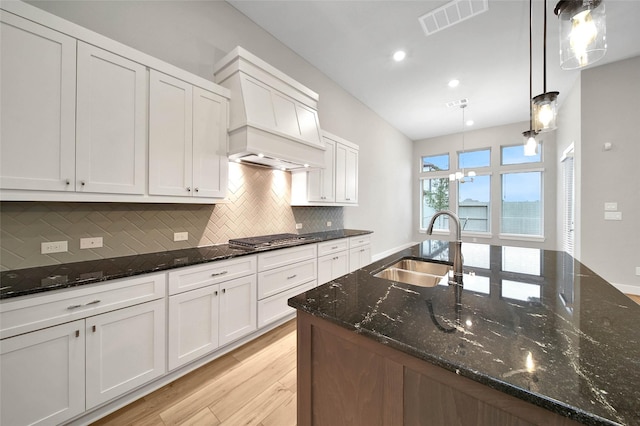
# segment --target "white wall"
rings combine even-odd
[[[625,60],[589,69],[582,72],[581,81],[581,201],[581,261],[610,282],[617,285],[625,291],[640,294],[640,276],[635,275],[635,268],[640,266],[640,135],[638,128],[640,117],[640,56]],[[622,212],[622,221],[604,221],[604,202],[618,202],[618,211]],[[612,149],[606,152],[602,146],[607,142],[612,143]]]
[[[214,64],[236,46],[240,45],[320,94],[319,115],[322,128],[360,145],[359,206],[344,208],[344,227],[374,230],[372,249],[375,254],[406,244],[411,239],[412,201],[410,168],[412,149],[411,141],[307,62],[227,3],[222,1],[29,1],[34,5],[61,17],[205,78],[212,79]]]
[[[475,130],[467,130],[464,134],[464,147],[466,151],[490,147],[491,151],[492,176],[491,183],[491,222],[492,234],[491,238],[471,237],[463,237],[463,241],[500,245],[535,247],[547,249],[556,249],[556,169],[555,160],[556,154],[555,133],[548,133],[537,137],[544,143],[542,163],[531,165],[531,169],[544,168],[543,182],[544,228],[545,242],[537,242],[517,240],[499,238],[501,181],[499,171],[501,145],[514,145],[523,143],[522,132],[529,128],[529,122],[522,122],[507,125]],[[462,135],[459,133],[450,135],[416,141],[414,145],[412,169],[413,167],[414,177],[412,185],[415,200],[413,226],[414,240],[422,240],[427,239],[427,235],[419,232],[420,220],[420,207],[417,201],[420,196],[419,170],[421,157],[427,155],[435,155],[449,152],[452,169],[457,166],[454,152],[462,150]],[[451,197],[458,197],[453,188]],[[449,204],[452,210],[454,204]]]

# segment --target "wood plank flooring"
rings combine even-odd
[[[264,426],[284,426],[296,424],[296,324],[294,319],[266,334],[192,372],[156,391],[96,422],[96,426],[119,426],[123,425],[146,426],[180,425],[185,426],[247,425]],[[640,304],[640,296],[628,295],[631,299]]]
[[[221,357],[94,423],[95,426],[114,425],[152,426],[173,425],[204,425],[208,426],[225,425],[287,426],[296,424],[296,320],[291,320],[266,334]]]

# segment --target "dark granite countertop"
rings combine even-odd
[[[464,288],[456,310],[455,287],[444,284],[429,289],[376,278],[372,274],[406,256],[448,262],[452,246],[446,241],[428,240],[326,284],[289,299],[290,306],[331,322],[438,366],[583,423],[593,425],[640,425],[640,306],[631,300],[588,268],[563,252],[463,243],[464,265]]]
[[[231,248],[228,244],[218,245],[104,259],[6,271],[0,272],[0,300],[32,294],[94,283],[188,266],[291,247],[292,245],[270,248],[264,248],[256,250]],[[301,245],[373,233],[372,231],[344,229],[316,233],[302,234],[307,240],[293,245]]]

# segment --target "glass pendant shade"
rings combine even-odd
[[[557,113],[557,100],[559,92],[547,92],[534,97],[532,101],[533,111],[533,130],[538,133],[555,130],[557,127],[556,121]]]
[[[538,151],[538,144],[536,138],[537,133],[533,130],[530,130],[523,132],[524,142],[524,156],[533,156],[537,155]]]
[[[561,68],[567,70],[580,68],[591,64],[599,60],[605,55],[607,47],[606,42],[606,25],[605,6],[603,0],[562,0],[555,6],[554,13],[559,17],[560,43],[560,54]]]

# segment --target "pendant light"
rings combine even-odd
[[[532,0],[529,0],[529,48],[529,96],[528,100],[530,113],[530,123],[529,130],[522,133],[524,138],[524,156],[534,156],[537,154],[538,144],[535,138],[538,133],[533,128],[532,83]]]
[[[449,175],[449,181],[458,181],[461,183],[469,182],[473,182],[476,175],[475,171],[469,171],[465,176],[465,172],[464,168],[461,168],[461,171],[457,171]],[[462,112],[462,155],[465,151],[464,146],[464,137],[465,115],[464,110],[467,106],[466,101],[460,105]]]
[[[544,31],[543,54],[543,93],[533,98],[533,126],[535,131],[539,133],[555,130],[557,126],[556,124],[557,108],[557,98],[560,92],[547,92],[546,85],[546,51],[547,17],[547,0],[544,0]]]
[[[559,17],[560,41],[560,64],[562,69],[568,70],[580,68],[591,64],[599,60],[605,55],[607,47],[606,42],[606,23],[605,8],[603,0],[560,0],[553,11]]]

